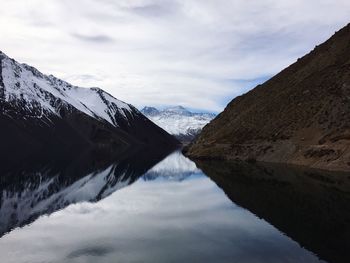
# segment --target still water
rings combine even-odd
[[[281,172],[287,176],[279,181],[273,180],[280,168],[263,169],[211,162],[196,164],[177,151],[164,158],[159,156],[147,161],[138,156],[111,163],[96,162],[93,166],[85,164],[89,161],[82,161],[64,166],[60,164],[41,164],[34,167],[29,166],[4,171],[1,179],[0,242],[0,262],[139,262],[275,262],[347,262],[348,246],[343,244],[348,239],[348,227],[341,222],[325,223],[329,229],[324,229],[326,237],[316,232],[323,228],[323,222],[313,223],[319,212],[310,210],[311,215],[305,215],[309,210],[307,200],[319,205],[338,197],[336,210],[347,208],[348,196],[332,195],[324,197],[323,192],[329,181],[313,176],[299,182],[300,172]],[[349,218],[338,211],[337,217],[343,217],[345,224]],[[278,198],[281,190],[286,199]],[[295,201],[289,200],[290,190]],[[349,180],[339,175],[340,180]],[[341,240],[332,242],[332,238]],[[332,244],[324,242],[323,238]],[[262,189],[257,190],[260,184]]]

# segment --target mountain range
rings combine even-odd
[[[244,95],[237,97],[230,102],[222,113],[217,116],[213,121],[206,125],[197,139],[186,151],[191,158],[210,159],[234,159],[295,164],[322,169],[350,171],[350,24],[339,31],[326,42],[318,46],[311,52],[263,84],[258,86]]]
[[[106,152],[115,151],[122,152],[135,148],[173,149],[179,145],[179,141],[192,144],[184,150],[188,156],[195,159],[212,159],[245,160],[293,164],[332,170],[350,170],[350,25],[347,25],[327,41],[263,84],[244,94],[233,99],[219,116],[208,113],[194,113],[181,106],[172,107],[159,110],[153,107],[146,107],[139,111],[133,106],[121,101],[99,88],[83,88],[72,85],[51,75],[45,75],[32,66],[20,63],[0,52],[0,159],[5,160],[21,159],[34,153],[60,154],[59,156],[79,154],[84,150]]]
[[[173,135],[179,140],[184,143],[189,143],[198,135],[202,128],[214,118],[216,114],[210,113],[198,113],[192,112],[181,106],[174,106],[172,107],[168,107],[162,110],[158,110],[157,108],[153,107],[145,107],[140,111],[156,124],[165,130],[169,133]]]
[[[45,75],[32,66],[19,63],[0,52],[0,142],[1,148],[0,157],[27,155],[36,152],[46,151],[50,153],[54,152],[69,153],[83,149],[90,148],[102,150],[107,149],[115,149],[120,150],[132,147],[173,147],[179,143],[175,138],[149,120],[133,106],[121,101],[99,88],[83,88],[72,85],[51,75]]]

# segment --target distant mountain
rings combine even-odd
[[[249,92],[232,100],[221,114],[205,127],[199,137],[189,149],[186,154],[193,158],[215,158],[253,160],[269,162],[290,163],[318,168],[350,171],[350,28],[350,24],[338,32],[330,39],[268,81]]]
[[[168,132],[173,135],[179,140],[183,142],[189,142],[193,140],[197,134],[201,131],[202,127],[212,120],[215,116],[215,114],[209,113],[194,113],[181,106],[177,106],[173,107],[168,107],[163,110],[159,110],[153,107],[145,107],[140,111],[156,124],[161,127]]]
[[[144,107],[141,111],[143,114],[149,117],[152,117],[157,115],[161,112],[160,111],[153,107]]]
[[[45,75],[29,65],[19,63],[0,52],[0,135],[1,155],[11,155],[12,151],[18,154],[28,154],[32,151],[40,152],[44,150],[66,152],[83,148],[106,148],[123,149],[131,146],[164,147],[171,147],[177,143],[176,139],[150,121],[134,107],[115,98],[100,88],[81,88],[70,84],[51,75]]]

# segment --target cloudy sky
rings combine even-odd
[[[140,107],[147,105],[154,106],[181,105],[195,109],[214,111],[221,111],[232,98],[245,92],[264,81],[331,36],[334,32],[350,22],[350,0],[165,0],[0,0],[0,50],[19,61],[33,65],[43,72],[57,76],[74,84],[86,87],[98,86],[120,99]]]

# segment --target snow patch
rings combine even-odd
[[[26,111],[38,118],[41,118],[48,113],[51,113],[60,116],[60,109],[71,106],[80,111],[94,118],[107,121],[113,125],[118,126],[116,115],[121,116],[126,119],[128,118],[125,112],[129,112],[131,117],[135,110],[133,107],[115,98],[101,89],[97,88],[83,88],[72,85],[51,75],[49,76],[43,74],[33,67],[26,64],[21,64],[3,54],[1,62],[5,101],[10,102],[16,102],[20,101]]]
[[[169,133],[175,135],[187,135],[197,133],[208,123],[216,116],[214,114],[204,113],[193,113],[181,106],[173,107],[167,108],[161,111],[151,107],[146,107],[140,111],[146,115],[149,119]],[[152,111],[148,110],[152,108]]]

